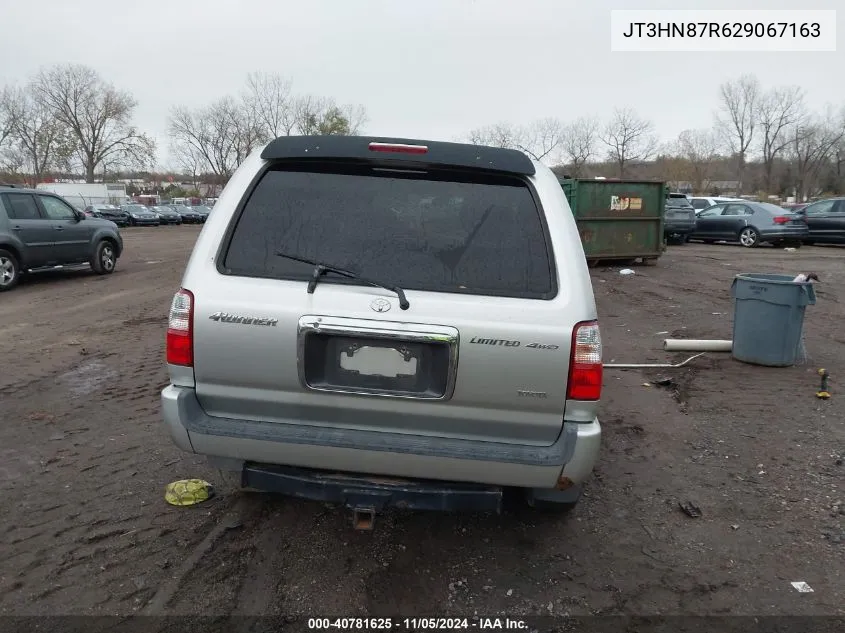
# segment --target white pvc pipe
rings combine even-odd
[[[649,363],[643,364],[639,363],[635,364],[626,363],[622,364],[603,364],[603,368],[620,369],[632,369],[655,368],[679,368],[684,366],[691,361],[699,357],[704,355],[704,351],[688,358],[684,361],[676,364],[666,363]]]
[[[706,340],[684,339],[666,339],[664,342],[664,350],[668,352],[732,352],[732,340]]]

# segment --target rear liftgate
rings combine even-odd
[[[459,335],[456,328],[432,325],[418,325],[352,318],[305,316],[299,320],[298,347],[300,380],[304,388],[316,391],[421,400],[448,400],[454,392],[457,370]],[[376,512],[391,507],[424,510],[444,510],[501,511],[502,490],[496,487],[435,481],[414,481],[394,478],[352,476],[334,473],[313,473],[287,468],[273,470],[276,479],[274,487],[283,486],[288,493],[342,504],[353,510],[353,526],[357,529],[372,529]]]

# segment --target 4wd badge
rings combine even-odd
[[[611,196],[610,210],[615,211],[640,210],[642,209],[642,198],[636,197],[615,196]]]

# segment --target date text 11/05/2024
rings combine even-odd
[[[309,630],[342,630],[353,631],[376,630],[432,631],[465,630],[528,630],[529,626],[525,621],[518,619],[496,617],[484,618],[424,618],[309,618],[307,624]]]

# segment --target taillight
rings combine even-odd
[[[428,147],[423,145],[416,145],[392,143],[371,142],[368,147],[370,151],[394,153],[422,154],[426,154],[428,150]]]
[[[778,217],[774,217],[774,223],[778,225],[782,225],[786,224],[790,222],[791,218],[783,216],[776,216]]]
[[[599,325],[597,321],[588,321],[577,324],[573,330],[570,357],[570,364],[567,395],[567,399],[589,401],[596,401],[600,399],[603,379],[602,348]]]
[[[168,364],[193,367],[193,319],[194,297],[190,291],[181,288],[173,298],[169,314],[166,338],[166,358]]]

